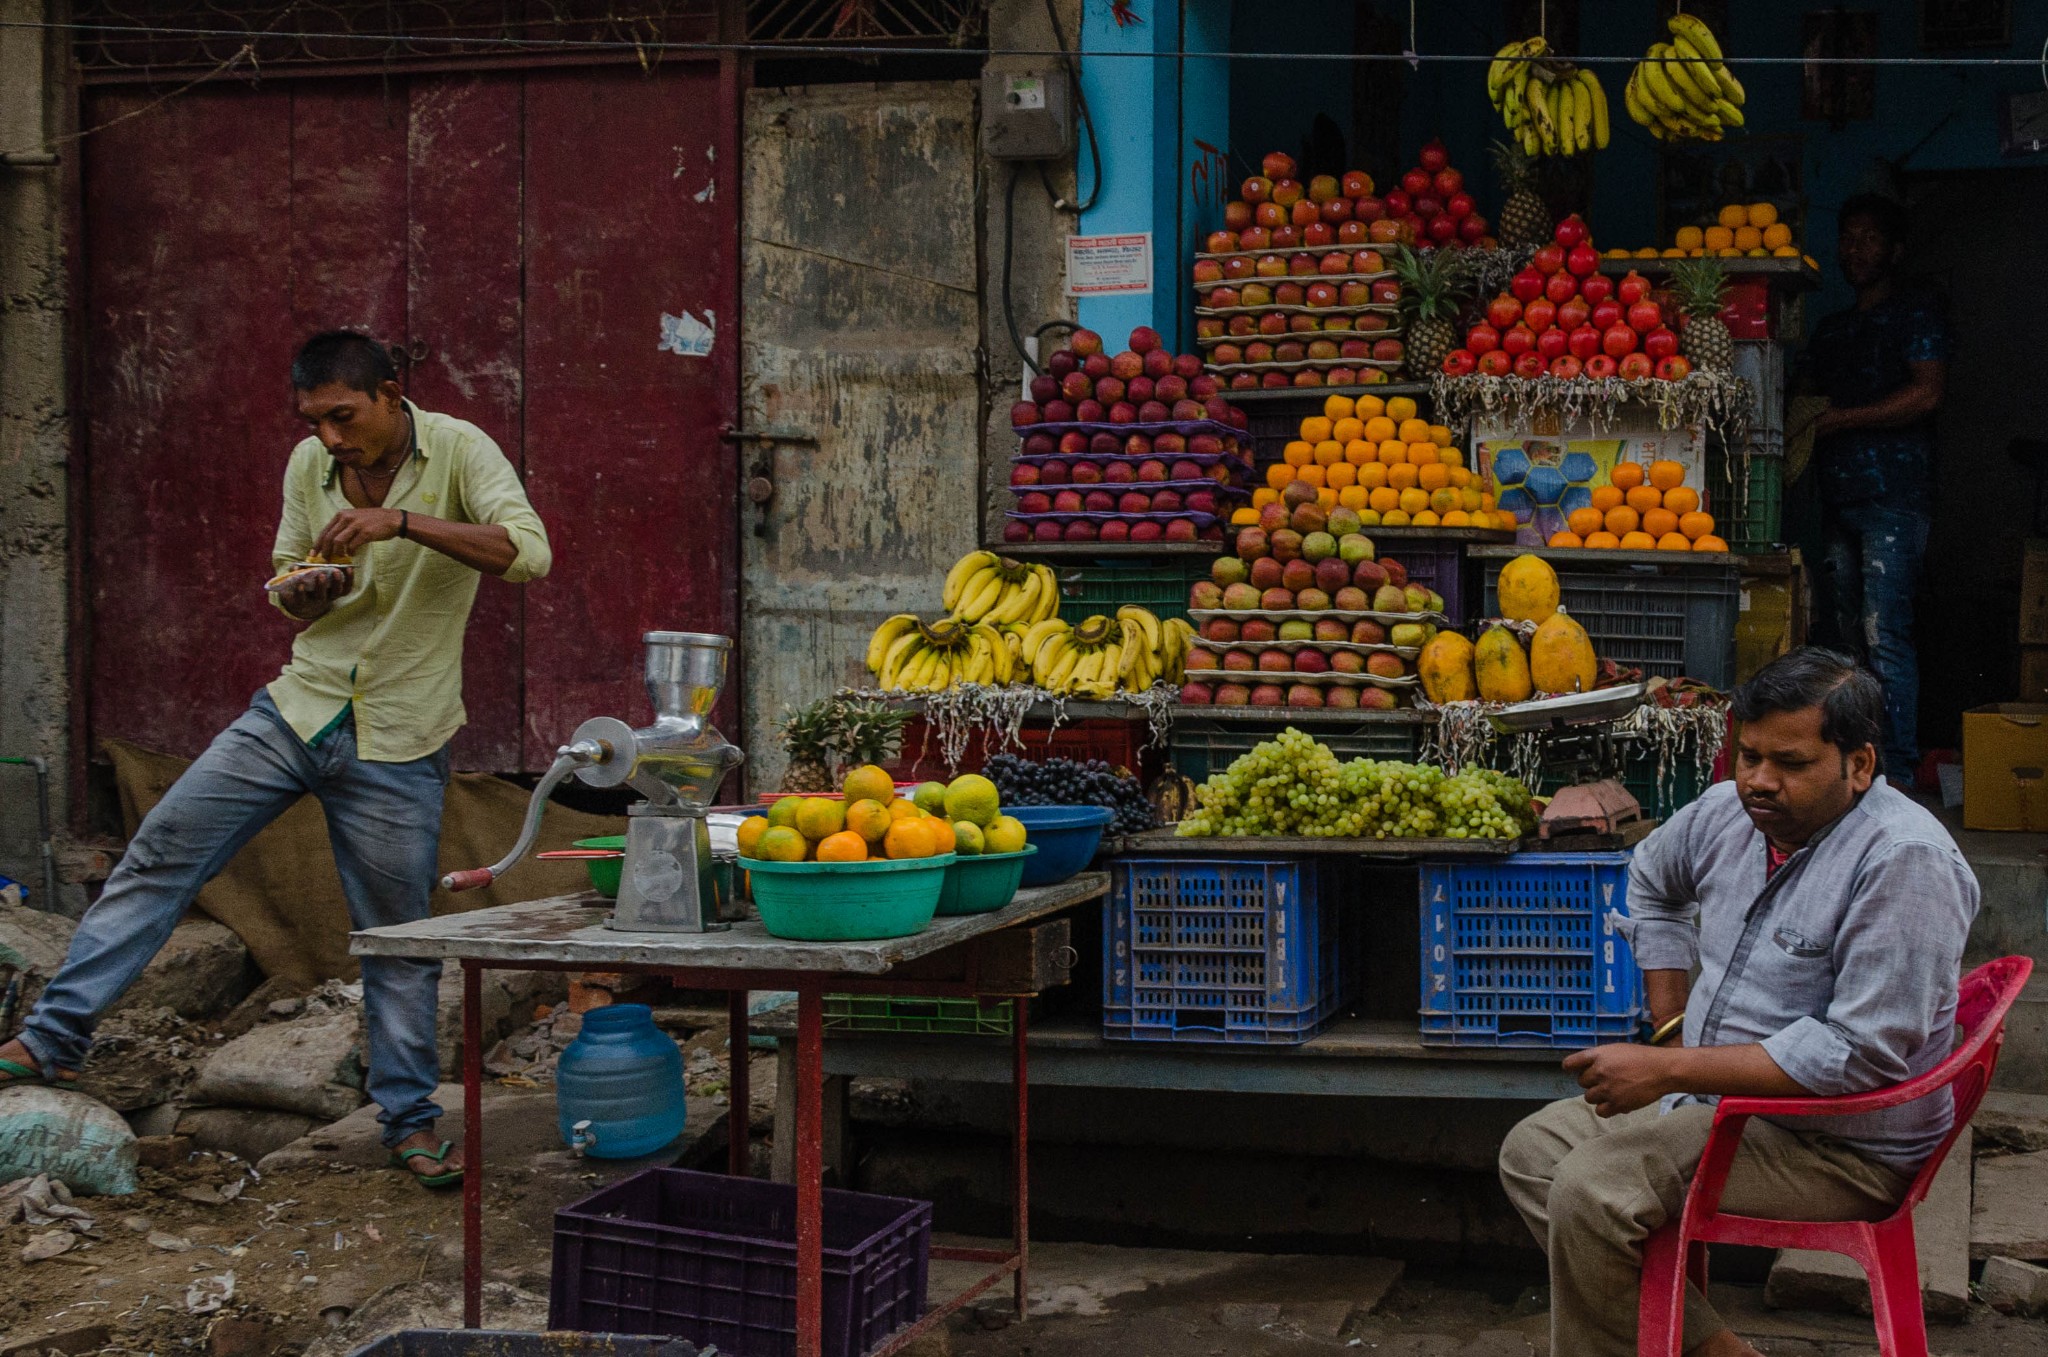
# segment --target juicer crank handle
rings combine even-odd
[[[442,887],[453,892],[486,886],[505,874],[525,856],[535,841],[545,807],[554,788],[578,768],[602,762],[611,756],[612,751],[598,742],[586,740],[561,747],[555,760],[532,793],[517,841],[503,859],[489,867],[450,873],[442,878]]]

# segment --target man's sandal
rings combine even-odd
[[[18,1086],[66,1087],[76,1083],[77,1076],[72,1073],[60,1071],[53,1077],[36,1067],[5,1059],[0,1059],[0,1089]]]
[[[390,1167],[404,1169],[424,1187],[431,1189],[445,1188],[461,1183],[464,1173],[460,1168],[435,1174],[421,1174],[413,1171],[411,1161],[417,1157],[423,1157],[437,1164],[443,1164],[454,1147],[451,1141],[443,1141],[436,1151],[418,1147],[408,1150],[394,1150],[390,1157]]]

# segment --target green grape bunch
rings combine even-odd
[[[1244,837],[1512,839],[1534,828],[1532,796],[1524,784],[1492,770],[1470,769],[1451,777],[1435,766],[1367,759],[1340,761],[1331,749],[1291,726],[1274,739],[1261,743],[1196,788],[1196,805],[1181,821],[1176,834],[1185,837]]]

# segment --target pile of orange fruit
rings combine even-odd
[[[1803,258],[1790,226],[1780,220],[1777,206],[1767,202],[1727,205],[1720,209],[1713,223],[1705,226],[1689,225],[1676,229],[1672,246],[1661,249],[1647,247],[1631,251],[1626,249],[1608,250],[1609,257],[1666,258],[1693,257],[1757,257]]]
[[[1256,525],[1263,506],[1279,501],[1286,487],[1299,480],[1316,489],[1316,502],[1326,511],[1341,507],[1357,512],[1364,527],[1461,527],[1514,528],[1514,516],[1498,511],[1481,478],[1464,466],[1464,453],[1453,445],[1452,429],[1422,419],[1411,397],[1330,396],[1321,415],[1303,419],[1297,439],[1286,444],[1281,460],[1265,468],[1265,485],[1254,490],[1251,505],[1232,514],[1234,525]]]
[[[897,794],[893,780],[881,768],[868,764],[847,777],[844,797],[784,797],[774,802],[766,816],[750,816],[738,829],[738,850],[743,858],[781,862],[858,862],[873,859],[926,858],[955,851],[954,824]]]
[[[1647,468],[1633,461],[1616,462],[1610,474],[1610,484],[1593,489],[1590,506],[1572,510],[1567,517],[1567,529],[1552,535],[1547,545],[1559,548],[1728,552],[1728,544],[1715,534],[1715,519],[1701,509],[1698,492],[1684,485],[1684,466],[1674,460],[1657,460]]]

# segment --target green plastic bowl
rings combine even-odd
[[[753,900],[766,931],[779,938],[813,941],[877,940],[914,935],[928,926],[934,916],[954,853],[929,858],[856,862],[773,862],[742,858],[738,865],[750,875]]]
[[[956,856],[954,863],[946,870],[944,886],[936,912],[941,916],[981,914],[1001,909],[1010,902],[1020,887],[1026,858],[1037,852],[1036,845],[1027,845],[1024,849],[1011,853]]]
[[[620,889],[624,856],[613,858],[584,860],[591,888],[607,898],[616,899]],[[625,835],[597,837],[576,841],[574,846],[579,849],[623,851],[626,842]]]

